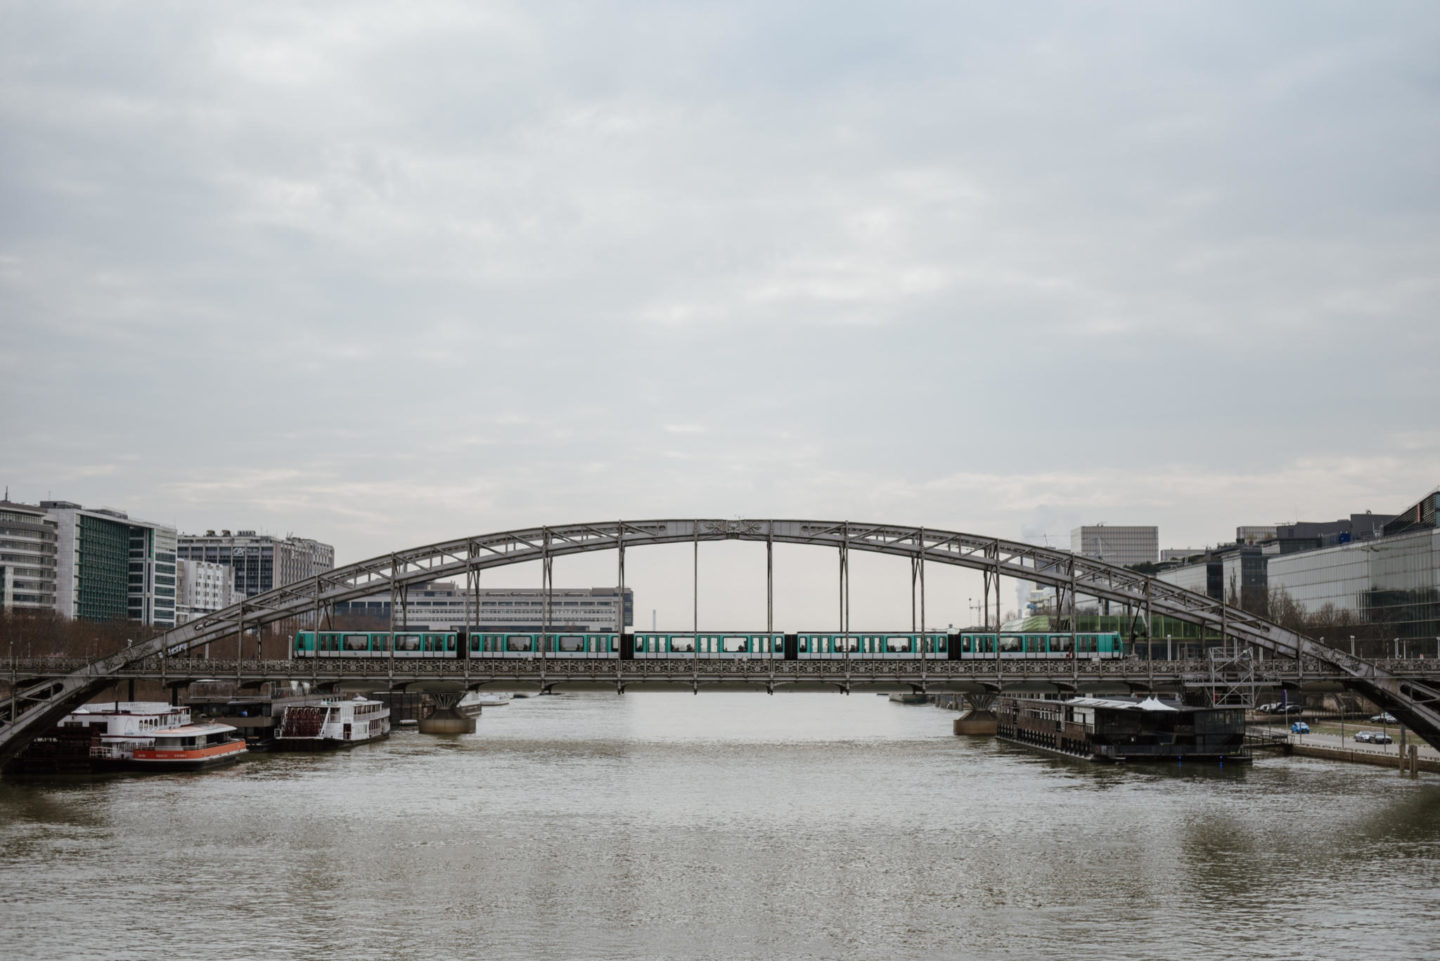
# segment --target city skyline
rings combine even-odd
[[[623,2],[564,12],[503,5],[352,5],[343,22],[305,6],[106,8],[9,4],[1,63],[0,398],[8,412],[0,475],[16,502],[61,499],[116,508],[190,534],[227,527],[333,543],[338,564],[462,535],[611,518],[798,517],[928,525],[1063,547],[1080,524],[1158,525],[1161,548],[1215,545],[1238,527],[1398,511],[1440,483],[1433,296],[1440,283],[1440,89],[1433,68],[1440,12],[1423,3],[1368,9],[1303,4],[1106,7],[832,9],[831,5],[688,7]],[[685,623],[688,566],[636,556],[662,595]],[[753,557],[720,553],[710,562],[729,579],[750,584]],[[833,606],[819,586],[803,610],[818,617]],[[898,617],[907,604],[866,597]]]

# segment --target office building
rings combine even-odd
[[[42,501],[40,506],[56,523],[57,555],[55,609],[66,617],[97,621],[127,619],[166,629],[175,625],[176,591],[176,529],[129,517],[125,512],[105,508],[89,509],[68,501]]]
[[[1155,564],[1159,557],[1158,528],[1154,526],[1114,526],[1101,524],[1074,528],[1071,533],[1071,552],[1119,566],[1128,566],[1143,563]]]
[[[179,558],[223,565],[230,569],[237,601],[334,569],[334,547],[311,539],[288,536],[282,539],[258,534],[254,530],[222,531],[207,530],[204,535],[183,534],[179,537],[177,550]]]
[[[221,564],[180,558],[178,562],[177,624],[181,624],[229,606],[237,600],[230,567]]]
[[[1418,640],[1423,645],[1434,645],[1440,637],[1440,528],[1436,524],[1436,509],[1440,504],[1440,491],[1433,491],[1414,506],[1386,520],[1381,537],[1351,540],[1320,549],[1277,554],[1268,557],[1268,579],[1271,590],[1283,590],[1306,614],[1352,625],[1355,633],[1378,640]],[[1344,638],[1330,637],[1332,644]]]
[[[537,632],[545,626],[545,592],[540,589],[482,589],[476,592],[445,581],[410,586],[394,623],[411,629],[458,630],[470,625],[484,631],[507,632]],[[613,632],[633,625],[633,590],[626,588],[622,599],[618,588],[600,587],[585,589],[551,589],[548,626],[555,631],[594,632]],[[391,599],[388,592],[335,604],[334,615],[372,618],[377,625],[390,623]]]
[[[49,610],[55,607],[57,557],[58,549],[57,522],[38,506],[9,502],[8,498],[0,502],[0,606],[5,610]]]

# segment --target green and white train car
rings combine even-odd
[[[476,632],[469,634],[466,649],[470,659],[501,658],[539,658],[543,651],[545,658],[619,658],[619,635],[612,633],[548,633],[543,635],[539,632],[527,633]]]
[[[391,632],[337,631],[300,631],[293,637],[290,654],[292,658],[306,658],[389,657],[393,654],[394,658],[456,659],[459,651],[456,632],[395,632],[393,636],[394,648],[391,652]]]
[[[949,660],[950,638],[946,633],[876,633],[824,634],[802,633],[796,635],[795,659],[829,659],[850,657],[868,659],[914,659],[922,657],[938,660]]]
[[[785,635],[781,633],[738,633],[724,632],[692,634],[688,633],[671,633],[637,632],[632,636],[633,658],[642,660],[687,657],[709,659],[773,658],[785,659]]]
[[[998,655],[998,659],[1047,659],[1064,660],[1076,657],[1084,659],[1110,659],[1124,657],[1124,645],[1120,634],[1115,632],[1057,633],[1018,633],[1003,632],[997,633],[962,633],[955,639],[959,659],[995,659]]]

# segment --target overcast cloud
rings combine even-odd
[[[1077,523],[1158,523],[1162,546],[1199,546],[1233,537],[1235,525],[1399,510],[1439,483],[1440,8],[1430,3],[958,4],[590,3],[104,4],[0,2],[0,401],[5,407],[0,473],[14,500],[69,499],[179,526],[291,532],[335,543],[341,563],[448,537],[551,523],[665,516],[820,517],[921,524],[1063,545]],[[675,587],[658,573],[642,610]]]

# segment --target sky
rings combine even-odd
[[[1162,547],[1201,547],[1233,539],[1236,526],[1400,511],[1440,483],[1440,323],[1440,8],[1432,3],[500,3],[0,3],[0,478],[14,501],[73,500],[194,531],[243,528],[332,542],[340,564],[456,536],[601,519],[795,517],[923,525],[1065,547],[1078,524],[1157,524]],[[703,550],[703,617],[755,619],[755,545]],[[686,624],[693,615],[688,551],[627,558],[638,607]],[[835,558],[785,553],[786,618],[836,617]],[[891,560],[854,588],[862,619],[909,620],[908,566]],[[934,617],[961,623],[979,585],[954,571],[937,574]],[[613,559],[556,563],[556,583],[614,583]]]

